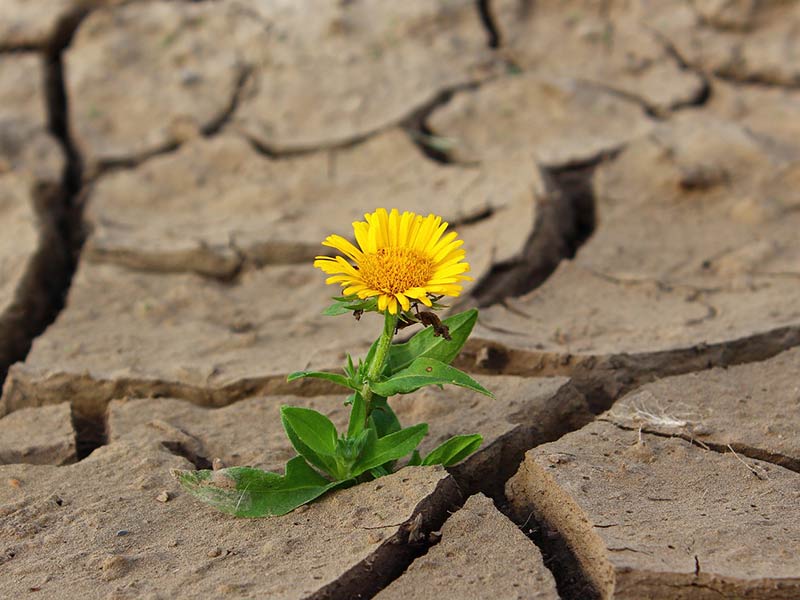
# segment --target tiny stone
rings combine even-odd
[[[123,529],[116,531],[116,536],[119,537],[125,536],[129,534],[130,533],[129,530]]]
[[[207,556],[210,558],[214,558],[219,557],[222,553],[222,552],[221,548],[217,547],[213,549],[212,549],[207,552]]]
[[[8,481],[9,486],[16,488],[20,488],[21,486],[21,481],[15,478],[9,478]]]
[[[158,494],[156,498],[157,501],[164,503],[168,502],[171,498],[170,493],[165,490]]]
[[[221,469],[224,468],[224,464],[222,460],[219,458],[214,458],[212,462],[212,470],[216,471]]]

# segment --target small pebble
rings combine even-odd
[[[157,501],[164,503],[168,502],[171,498],[170,494],[166,491],[165,490],[158,494],[156,498]]]
[[[214,558],[219,557],[222,553],[222,552],[221,548],[217,547],[213,549],[212,549],[207,552],[207,556],[210,558]]]
[[[21,486],[21,481],[15,478],[9,478],[8,480],[8,484],[12,487],[16,488],[20,488]]]
[[[122,537],[127,535],[130,533],[129,530],[123,529],[116,531],[116,536],[118,537]]]

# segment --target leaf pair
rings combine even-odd
[[[296,451],[310,463],[339,481],[353,479],[372,469],[406,456],[415,449],[427,433],[427,424],[421,424],[395,431],[379,438],[374,428],[353,428],[352,423],[347,436],[339,438],[334,425],[325,415],[311,409],[283,406],[281,410],[281,418],[288,437]]]
[[[373,386],[373,391],[382,396],[387,397],[396,393],[408,393],[424,385],[449,383],[466,387],[490,396],[491,394],[471,378],[451,367],[452,371],[435,363],[420,363],[412,369],[413,364],[421,359],[430,359],[446,366],[456,357],[465,343],[477,320],[478,312],[475,308],[442,320],[442,323],[448,327],[451,339],[447,340],[440,336],[430,327],[426,327],[414,335],[407,343],[391,345],[383,374],[390,379],[403,372],[396,390],[393,385],[382,385],[382,391]],[[291,381],[306,377],[327,380],[354,391],[361,390],[362,365],[369,365],[376,348],[377,341],[370,349],[363,363],[359,363],[359,369],[354,369],[349,355],[345,375],[334,373],[314,371],[299,371],[291,373],[286,380]],[[339,302],[334,306],[345,305]],[[415,382],[420,384],[413,388]],[[418,375],[423,377],[414,379]]]

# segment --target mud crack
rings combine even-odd
[[[620,424],[612,418],[600,418],[600,420],[611,424],[622,430],[629,431],[639,431],[646,434],[664,438],[677,438],[686,441],[699,448],[721,454],[731,454],[755,476],[760,479],[764,478],[757,468],[744,462],[739,455],[752,459],[772,464],[795,472],[800,473],[800,460],[793,457],[773,452],[757,447],[737,442],[723,443],[700,440],[689,432],[676,431],[675,433],[666,433],[652,430],[645,427],[633,427]]]
[[[33,342],[55,319],[63,307],[84,238],[81,216],[81,183],[83,164],[81,157],[72,140],[68,119],[68,101],[64,84],[62,56],[80,22],[89,11],[79,10],[62,19],[52,40],[42,52],[43,72],[48,132],[58,141],[66,160],[58,185],[40,184],[33,191],[35,212],[38,220],[39,238],[38,248],[16,294],[15,304],[10,311],[9,324],[3,328],[17,332],[0,345],[0,387],[11,364],[25,359]]]
[[[307,597],[308,600],[324,600],[342,598],[371,598],[381,590],[402,575],[415,559],[423,555],[438,541],[438,537],[432,533],[439,530],[451,514],[463,506],[465,498],[452,478],[445,478],[437,486],[433,493],[417,505],[410,519],[396,534],[381,544],[368,561],[362,562],[343,574],[335,581]]]
[[[499,48],[502,44],[502,39],[491,5],[491,0],[477,0],[477,7],[480,18],[487,35],[487,43],[489,47],[494,49]]]
[[[538,207],[531,234],[520,257],[514,260],[495,264],[489,273],[474,288],[472,295],[479,308],[502,302],[506,298],[524,295],[543,284],[563,260],[572,258],[593,233],[596,222],[596,204],[592,183],[592,176],[598,165],[612,156],[604,154],[586,163],[546,169],[543,172],[547,186],[553,192]]]

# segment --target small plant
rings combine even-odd
[[[483,441],[479,434],[453,436],[423,457],[417,449],[429,429],[425,422],[403,428],[387,400],[393,395],[410,393],[428,385],[455,384],[493,397],[491,393],[466,374],[450,365],[467,339],[478,317],[474,309],[441,320],[435,313],[443,296],[459,296],[469,267],[456,232],[445,233],[448,226],[440,217],[379,209],[353,225],[358,248],[341,236],[331,235],[322,243],[341,252],[344,256],[318,256],[313,265],[328,274],[327,284],[340,284],[344,291],[323,314],[333,316],[351,313],[358,319],[368,311],[384,315],[383,331],[363,359],[354,362],[349,354],[342,373],[299,371],[288,376],[289,381],[307,377],[324,379],[348,389],[349,422],[346,432],[340,433],[326,416],[308,408],[281,406],[282,425],[297,455],[287,462],[283,475],[248,467],[173,472],[187,492],[220,510],[237,516],[254,517],[285,514],[333,489],[367,481],[392,473],[406,456],[406,465],[454,465],[473,453]],[[392,339],[399,329],[419,322],[425,327],[404,343],[392,345]]]

